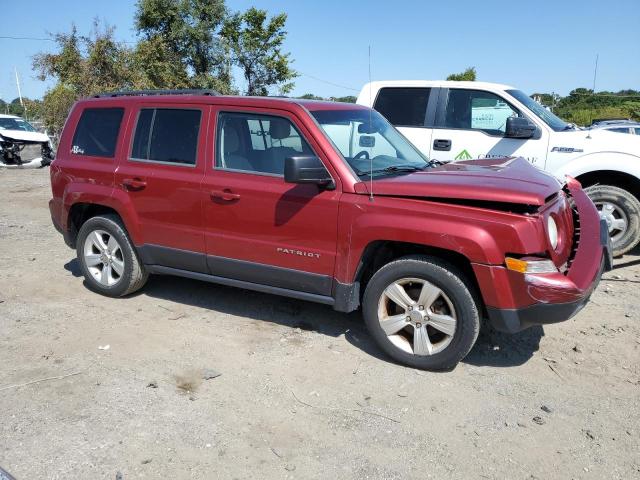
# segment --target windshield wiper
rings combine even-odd
[[[356,172],[358,176],[368,176],[372,174],[381,173],[409,172],[422,171],[431,166],[427,162],[423,167],[419,167],[411,165],[394,165],[383,168],[375,169],[371,171],[365,172]]]

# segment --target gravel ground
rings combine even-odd
[[[51,225],[47,205],[50,194],[47,169],[27,171],[0,171],[3,196],[0,210],[0,466],[19,479],[242,478],[337,478],[640,479],[640,250],[617,260],[615,271],[607,273],[591,302],[576,318],[562,324],[530,329],[514,337],[485,331],[468,358],[450,373],[427,373],[390,363],[369,339],[359,313],[339,314],[325,306],[171,277],[153,277],[143,292],[121,300],[102,297],[85,289],[74,254]]]

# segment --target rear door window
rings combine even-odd
[[[393,126],[408,127],[424,127],[428,100],[430,92],[430,88],[393,88],[382,88],[379,92],[374,104],[374,109],[381,113]]]
[[[138,117],[131,155],[131,159],[193,166],[196,164],[198,140],[201,118],[201,111],[192,109],[170,109],[159,108],[155,109],[141,109]]]
[[[74,154],[90,156],[114,158],[119,132],[124,112],[124,108],[88,108],[83,111],[74,134],[71,151]]]

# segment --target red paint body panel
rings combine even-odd
[[[553,176],[536,168],[532,168],[531,164],[522,158],[497,158],[499,159],[480,160],[473,162],[459,162],[447,164],[427,171],[377,180],[373,182],[373,194],[414,197],[465,199],[541,206],[546,203],[546,198],[559,191],[561,185]]]
[[[452,251],[465,257],[471,263],[486,306],[509,309],[540,303],[568,302],[572,298],[588,295],[598,276],[602,256],[598,212],[574,180],[567,185],[579,212],[581,231],[580,242],[567,272],[547,275],[523,275],[504,268],[505,255],[536,255],[549,257],[560,269],[572,255],[574,230],[571,210],[557,180],[518,158],[461,162],[417,173],[378,179],[373,182],[374,199],[369,199],[369,184],[358,179],[309,113],[314,110],[366,108],[355,105],[268,98],[181,96],[99,98],[79,102],[70,114],[51,170],[52,196],[50,206],[53,222],[64,232],[69,232],[69,210],[78,202],[112,207],[121,217],[136,247],[151,244],[198,253],[329,276],[346,285],[355,281],[359,263],[367,246],[378,241],[403,242]],[[276,176],[217,170],[214,165],[216,120],[219,111],[244,111],[283,116],[292,121],[329,171],[336,184],[335,190],[322,190],[313,185],[293,185]],[[138,110],[144,106],[200,108],[203,112],[195,167],[131,161],[129,155]],[[80,156],[71,153],[71,139],[83,107],[125,107],[115,159]],[[549,244],[545,223],[549,215],[555,217],[561,239],[555,251]],[[502,210],[496,205],[526,205],[538,210],[527,215]],[[127,180],[146,182],[146,186],[139,190],[123,187]],[[228,199],[213,198],[213,191],[225,191]],[[308,255],[287,254],[277,249],[305,251]],[[465,206],[464,199],[476,202]]]

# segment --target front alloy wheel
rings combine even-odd
[[[421,355],[432,355],[443,351],[451,342],[455,333],[457,323],[455,309],[450,299],[442,290],[426,280],[417,278],[403,278],[391,283],[383,292],[378,303],[378,318],[381,326],[390,341],[398,348],[410,354]]]
[[[479,310],[472,294],[472,289],[465,276],[458,268],[438,258],[424,255],[412,255],[390,262],[378,270],[368,282],[363,299],[362,306],[365,322],[375,341],[387,354],[400,363],[422,369],[439,370],[452,368],[468,354],[477,339],[479,328]]]

